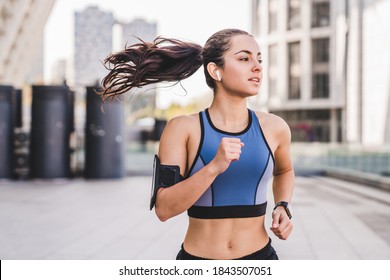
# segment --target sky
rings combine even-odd
[[[221,29],[228,28],[238,28],[250,32],[251,16],[251,0],[56,0],[55,4],[45,26],[45,80],[49,82],[51,68],[54,62],[60,59],[71,60],[73,55],[73,23],[75,11],[81,11],[89,6],[94,5],[107,12],[113,12],[115,18],[124,21],[131,21],[137,18],[142,18],[148,21],[157,23],[157,35],[167,36],[190,41],[203,45],[212,34]],[[186,92],[179,86],[172,90],[170,95],[178,95],[178,103],[182,103],[180,99],[190,100],[197,94],[209,91],[203,77],[202,68],[194,76],[183,82]]]

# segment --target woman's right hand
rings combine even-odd
[[[215,157],[214,158],[210,163],[215,170],[218,174],[222,173],[228,168],[231,163],[231,162],[239,160],[241,152],[241,148],[245,145],[244,144],[239,138],[232,138],[224,137],[221,141],[217,152]]]

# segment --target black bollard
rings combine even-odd
[[[0,88],[0,178],[7,179],[13,178],[14,169],[13,158],[14,126],[14,111],[13,107],[14,101],[14,88],[11,86],[2,85]]]
[[[107,101],[103,106],[101,97],[95,92],[100,89],[97,87],[87,87],[87,95],[85,143],[85,170],[84,174],[86,178],[91,179],[116,178],[120,178],[124,176],[124,135],[123,137],[124,128],[123,105],[119,100]]]
[[[29,134],[23,126],[23,93],[21,89],[15,89],[14,110],[14,167],[15,179],[27,179],[29,174]]]
[[[153,140],[156,141],[160,141],[161,136],[162,136],[163,131],[167,123],[167,121],[163,119],[157,119],[156,117],[153,132]]]
[[[69,140],[70,130],[69,117],[70,111],[69,104],[69,96],[70,92],[68,87],[64,85],[62,86],[32,86],[32,113],[31,124],[30,147],[30,174],[31,178],[42,178],[46,179],[57,178],[66,178],[70,177],[70,163]]]
[[[14,107],[14,127],[17,128],[22,128],[23,126],[23,108],[22,95],[22,91],[21,89],[17,89],[15,90]]]

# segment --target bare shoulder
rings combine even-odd
[[[171,123],[173,125],[193,124],[195,122],[199,119],[198,114],[192,114],[188,115],[180,115],[173,118],[168,122]]]
[[[193,114],[189,115],[180,115],[175,117],[168,121],[168,122],[164,130],[163,136],[167,137],[167,136],[171,135],[176,138],[182,136],[188,136],[191,131],[194,127],[199,126],[199,119],[198,114]]]
[[[172,164],[180,166],[181,170],[186,171],[189,144],[196,134],[200,130],[199,117],[195,114],[193,115],[185,115],[177,116],[171,119],[167,124],[163,132],[160,140],[159,149],[159,154],[161,162],[165,164]],[[174,149],[174,152],[171,151]]]
[[[281,137],[290,139],[291,135],[291,132],[290,128],[287,123],[284,119],[274,114],[266,112],[258,111],[257,110],[256,114],[260,122],[262,127],[271,133],[276,137]]]
[[[186,131],[193,127],[199,123],[199,119],[198,114],[192,114],[190,115],[180,115],[173,118],[169,121],[167,125],[167,129],[171,130],[175,130]]]

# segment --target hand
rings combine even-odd
[[[244,145],[239,138],[230,138],[224,137],[221,141],[217,152],[215,157],[214,158],[211,163],[214,164],[218,174],[223,173],[229,166],[231,162],[239,160],[241,152],[241,149]]]
[[[272,216],[273,220],[272,222],[271,231],[280,239],[285,240],[288,238],[292,231],[293,227],[293,225],[283,207],[278,207],[273,211]]]

